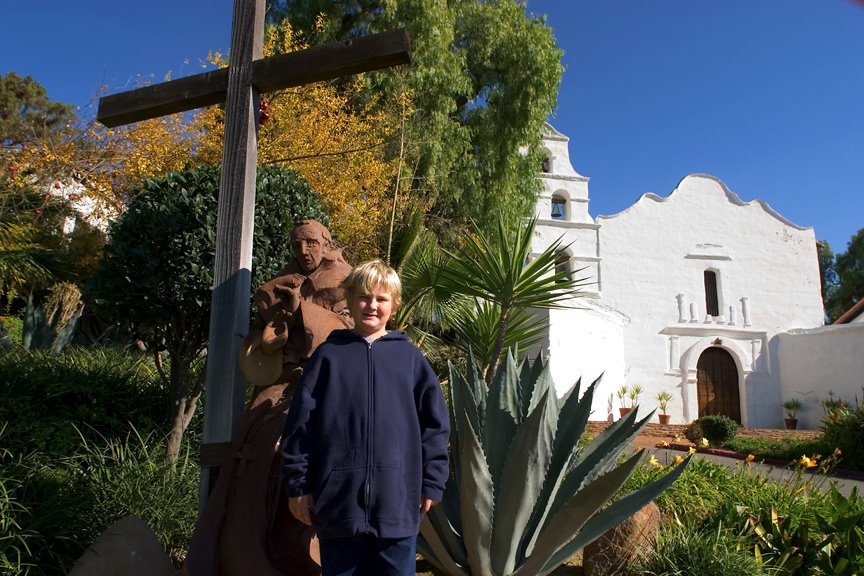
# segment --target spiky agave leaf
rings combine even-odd
[[[469,420],[463,413],[460,417],[463,441],[460,456],[463,473],[460,488],[460,509],[463,528],[463,538],[472,574],[492,574],[489,551],[491,546],[492,528],[492,520],[494,512],[493,493],[493,484],[479,440]]]
[[[561,408],[558,420],[553,454],[542,491],[538,497],[534,514],[524,530],[517,559],[520,563],[532,551],[541,527],[545,524],[562,483],[578,452],[578,442],[585,430],[590,414],[594,394],[600,378],[590,385],[581,400],[577,392],[571,393]],[[579,386],[578,381],[574,388]]]
[[[517,432],[521,418],[521,411],[519,407],[519,390],[518,369],[516,361],[512,354],[508,354],[505,363],[505,369],[499,371],[489,388],[487,400],[484,429],[481,440],[496,488],[500,487],[501,476],[507,454],[511,443]]]
[[[596,514],[583,526],[578,535],[556,551],[543,567],[537,576],[543,576],[552,571],[578,551],[589,544],[608,530],[616,526],[655,499],[683,474],[691,458],[690,456],[683,463],[672,469],[669,473],[658,479],[623,497]]]
[[[547,388],[539,404],[520,427],[508,451],[504,472],[500,480],[501,486],[496,495],[496,504],[492,543],[490,551],[494,573],[499,574],[508,574],[515,568],[521,536],[532,515],[538,497],[542,489],[552,455],[558,421],[558,409],[554,391]]]

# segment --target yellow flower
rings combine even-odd
[[[673,442],[677,443],[680,442],[680,437],[679,435],[675,435]]]
[[[593,441],[593,436],[589,435],[585,437],[585,439],[588,443],[589,442]]]
[[[662,448],[667,448],[669,447],[669,443],[665,441],[661,441],[659,445],[658,446]]]
[[[755,460],[755,456],[752,454],[748,454],[745,460],[749,463],[749,462],[753,462]]]
[[[799,462],[800,464],[806,468],[812,468],[817,466],[818,455],[814,456],[814,458],[810,458],[803,454]]]
[[[675,464],[681,464],[684,460],[684,458],[679,455],[676,455],[674,461]]]
[[[691,446],[689,449],[689,454],[694,454],[696,452],[696,448]]]
[[[709,441],[706,438],[702,437],[700,441],[701,446],[706,447],[710,446],[709,445]]]
[[[651,456],[648,461],[648,463],[656,467],[657,468],[661,468],[664,466],[656,459],[655,455],[651,455]]]

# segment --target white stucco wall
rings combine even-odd
[[[856,400],[864,403],[864,323],[852,323],[807,330],[794,330],[777,336],[777,357],[780,375],[783,384],[782,401],[798,398],[805,406],[798,414],[798,428],[817,428],[824,413],[820,402],[829,398],[829,391],[853,406]],[[775,420],[782,421],[782,409],[778,404],[773,407]]]
[[[814,230],[793,225],[760,201],[743,202],[715,177],[691,174],[666,198],[647,193],[623,213],[608,217],[598,217],[604,305],[623,312],[632,319],[623,334],[628,365],[627,382],[645,387],[642,404],[652,407],[658,390],[666,388],[674,394],[673,422],[685,423],[697,417],[696,392],[696,364],[699,352],[713,342],[730,352],[739,370],[742,419],[746,426],[763,426],[774,420],[762,410],[764,401],[780,398],[780,383],[767,344],[776,333],[790,329],[821,326],[823,318]],[[706,317],[704,270],[713,270],[718,276],[719,317]]]
[[[617,403],[614,393],[624,382],[626,366],[623,344],[623,329],[628,320],[618,313],[604,308],[590,298],[576,298],[568,303],[574,307],[566,309],[534,311],[539,316],[548,318],[550,325],[547,339],[528,352],[532,358],[541,350],[548,362],[557,393],[560,397],[581,378],[580,394],[585,392],[589,385],[602,375],[594,395],[591,420],[608,420],[612,414],[618,418]]]
[[[551,321],[547,339],[540,345],[549,360],[559,393],[581,375],[586,386],[598,373],[606,372],[594,404],[593,420],[617,418],[618,401],[613,394],[623,383],[644,387],[638,403],[647,411],[656,408],[656,393],[665,389],[674,395],[668,409],[674,423],[687,423],[698,417],[697,361],[708,347],[720,347],[730,354],[737,370],[742,423],[753,428],[782,426],[781,402],[787,397],[779,365],[777,335],[793,329],[818,329],[824,322],[814,230],[790,223],[762,201],[743,202],[713,175],[692,175],[684,178],[668,197],[646,194],[628,209],[616,215],[593,218],[588,213],[588,179],[574,170],[570,162],[567,137],[548,126],[543,145],[550,159],[549,172],[541,175],[544,190],[539,194],[535,212],[538,224],[532,249],[536,255],[561,236],[573,269],[584,267],[591,283],[585,289],[589,305],[580,310],[542,312]],[[717,274],[719,315],[707,316],[704,275],[707,269]],[[551,219],[551,198],[555,196],[568,199],[565,220]]]

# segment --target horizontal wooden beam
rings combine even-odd
[[[262,92],[269,92],[302,85],[410,63],[410,46],[408,36],[404,29],[357,38],[347,42],[332,43],[296,52],[283,54],[255,61],[253,65],[253,85]]]
[[[178,79],[100,98],[96,120],[110,128],[224,102],[226,94],[228,78],[228,68],[217,70]]]
[[[253,85],[263,93],[394,66],[410,62],[410,44],[404,28],[354,39],[345,43],[339,42],[258,60],[253,63]],[[96,119],[108,128],[224,102],[228,83],[228,69],[226,68],[170,81],[100,98]]]

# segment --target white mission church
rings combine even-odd
[[[568,138],[547,125],[543,145],[546,155],[541,176],[544,186],[536,205],[537,227],[532,251],[539,253],[561,236],[566,247],[558,261],[591,282],[571,304],[577,308],[536,312],[548,316],[549,328],[539,349],[547,360],[560,393],[582,376],[583,388],[603,372],[602,383],[595,397],[592,420],[610,420],[619,418],[618,388],[640,384],[639,406],[650,411],[657,406],[656,394],[664,389],[673,395],[668,410],[673,423],[687,423],[707,413],[722,413],[749,427],[783,427],[782,402],[794,397],[804,402],[799,426],[815,427],[823,414],[819,404],[831,391],[841,395],[852,393],[864,382],[864,324],[824,328],[816,239],[812,228],[794,225],[761,201],[743,202],[716,177],[700,174],[686,176],[666,198],[647,193],[618,215],[592,217],[589,213],[588,178],[574,171],[569,158]]]

